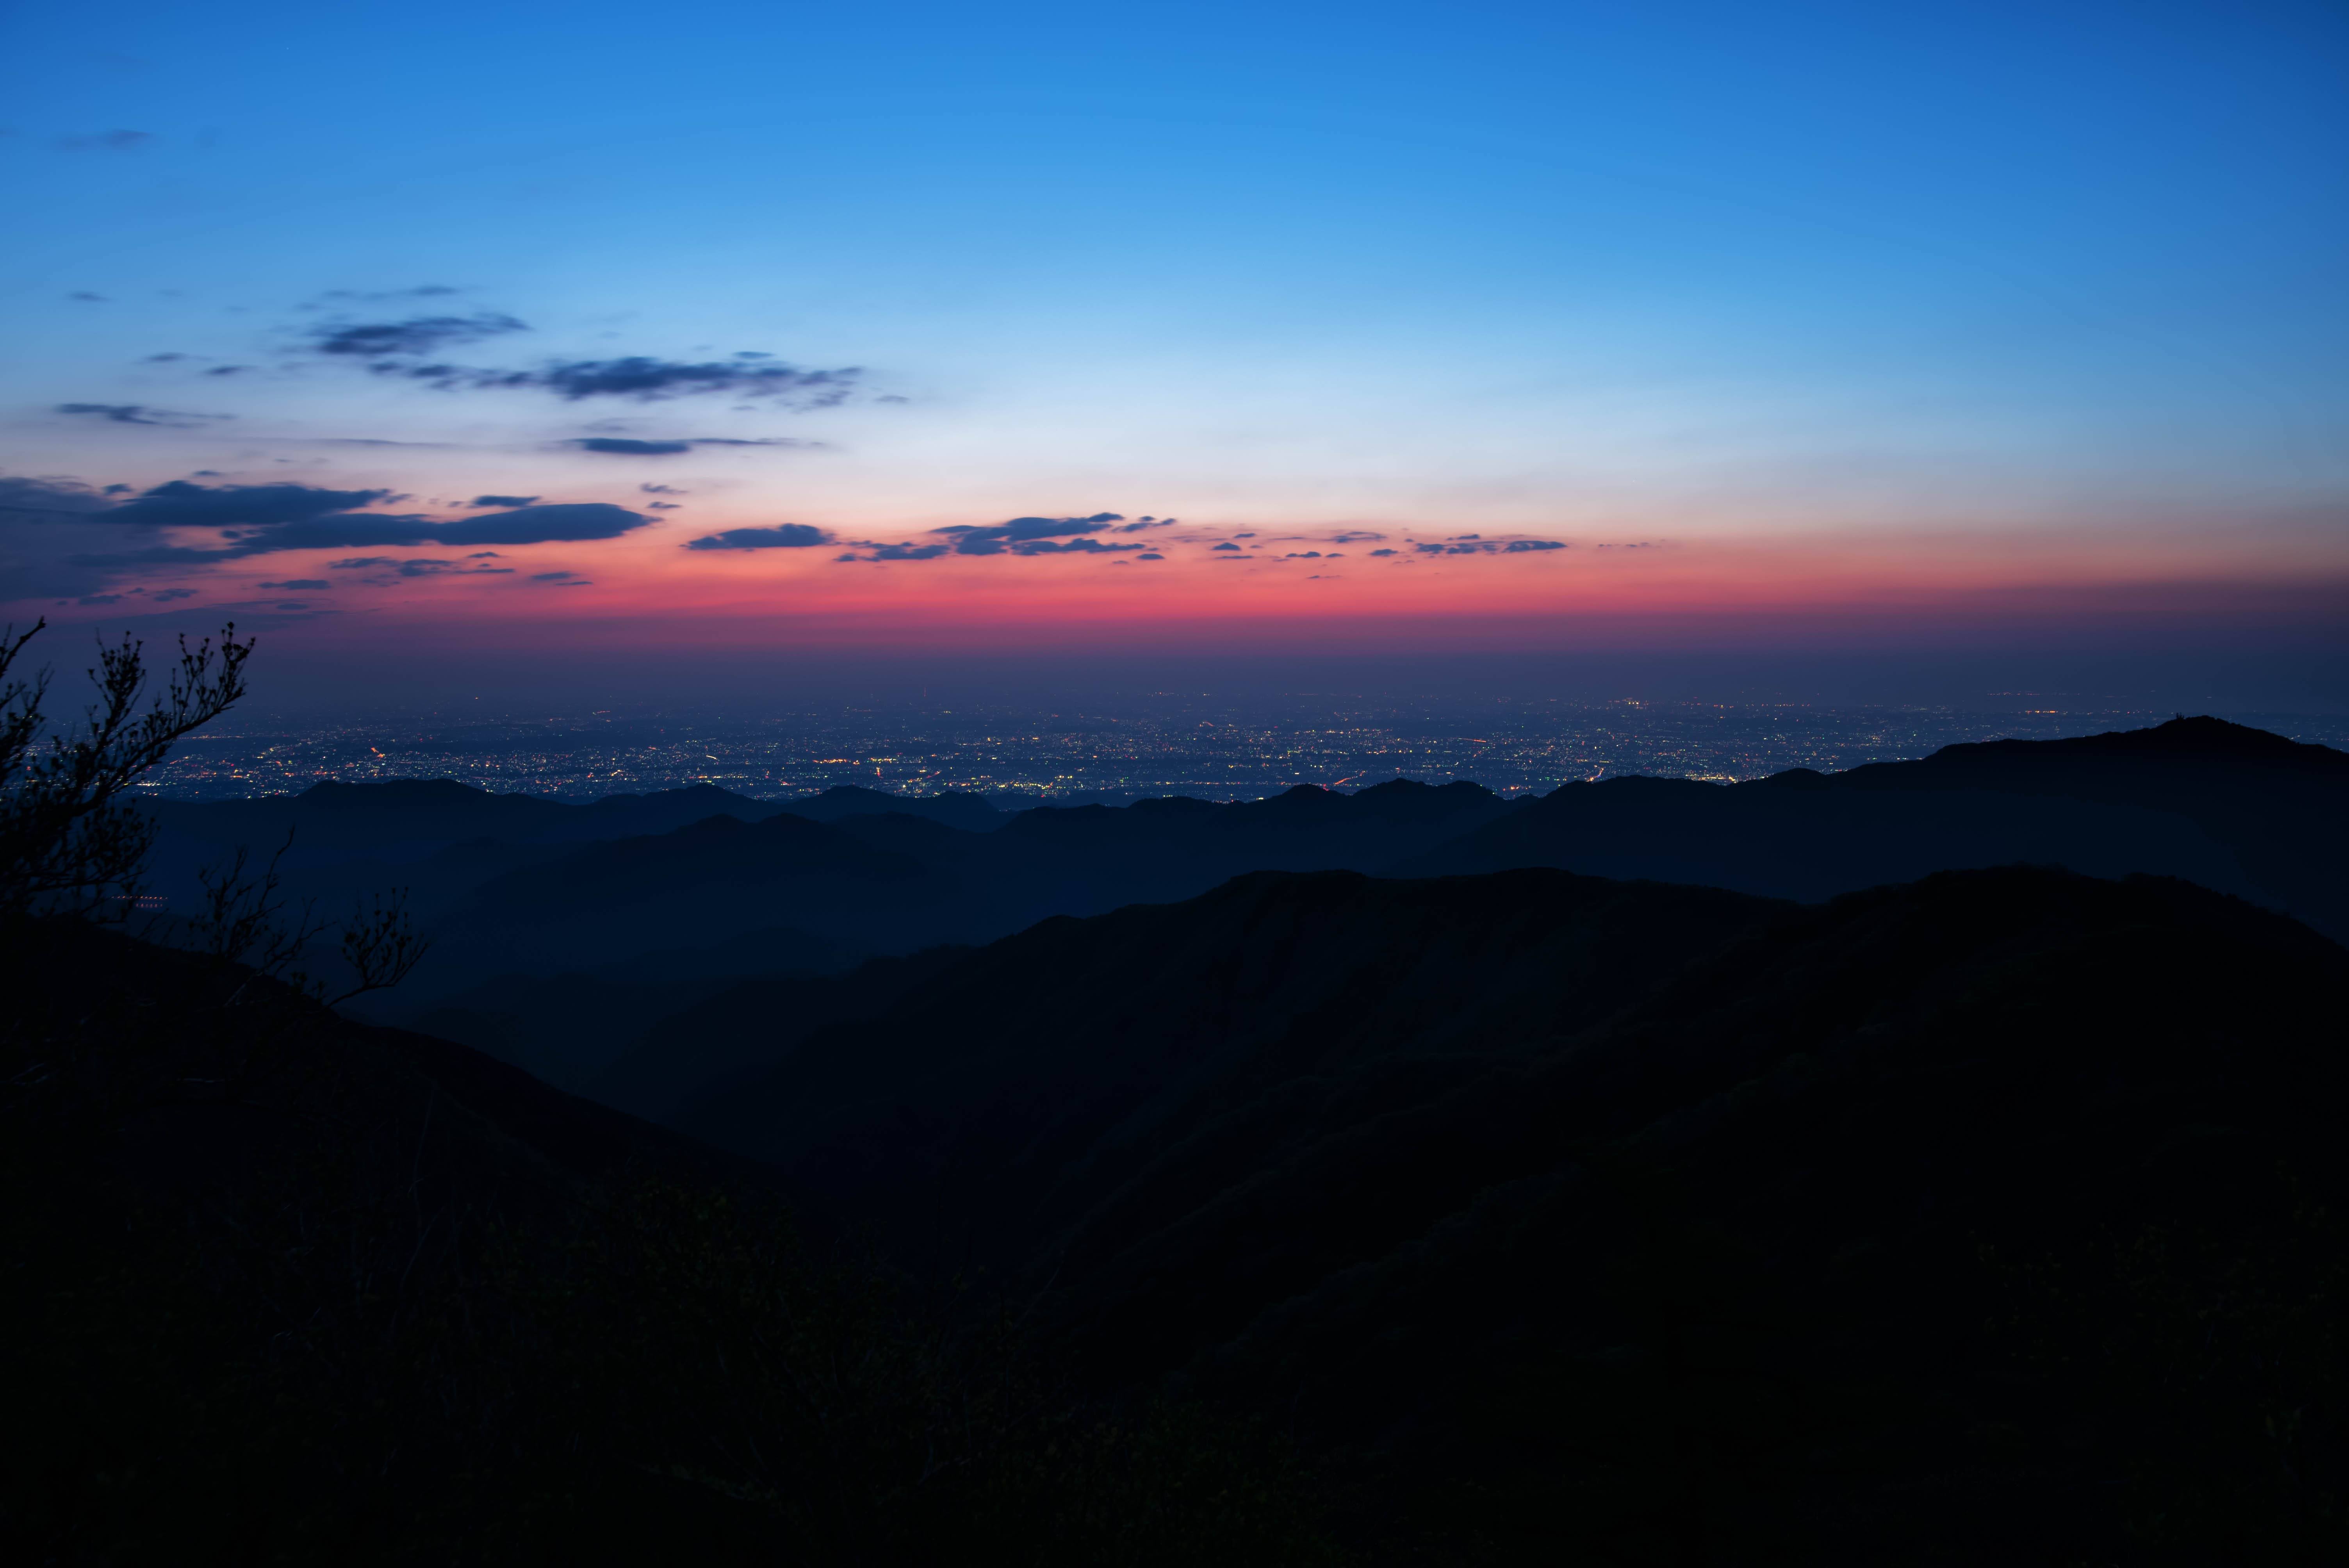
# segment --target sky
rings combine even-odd
[[[0,176],[18,219],[0,264],[0,616],[149,635],[233,621],[262,637],[264,689],[354,708],[433,694],[572,702],[623,682],[748,701],[779,683],[947,681],[994,669],[1025,684],[1442,667],[1456,679],[1674,676],[1692,691],[1799,668],[1893,697],[2039,678],[2195,696],[2221,670],[2238,705],[2349,707],[2349,21],[2337,5],[790,5],[229,4],[11,7],[0,22]]]

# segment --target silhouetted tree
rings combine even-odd
[[[223,628],[217,649],[209,637],[191,650],[181,637],[179,660],[164,691],[151,699],[141,643],[126,635],[119,646],[99,645],[99,665],[87,672],[98,694],[77,724],[58,724],[44,711],[55,672],[47,665],[29,676],[16,673],[26,647],[46,626],[45,618],[22,635],[0,632],[0,911],[74,910],[95,916],[129,911],[155,830],[151,820],[119,799],[136,779],[163,759],[176,741],[230,709],[246,692],[243,667],[254,645],[234,641],[233,622]]]

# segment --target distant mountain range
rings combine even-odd
[[[760,802],[708,787],[576,804],[487,793],[448,782],[321,785],[299,796],[208,804],[159,802],[158,887],[187,908],[196,867],[243,842],[264,852],[292,835],[287,890],[330,906],[377,887],[405,884],[439,947],[392,1006],[399,1017],[489,1049],[573,1088],[592,1084],[657,1021],[757,975],[839,976],[868,958],[989,942],[1046,919],[1191,898],[1246,872],[1345,870],[1388,877],[1473,874],[1529,867],[1707,886],[1805,903],[1949,870],[2028,862],[2109,878],[2133,872],[2173,876],[2287,912],[2337,938],[2349,934],[2349,756],[2213,719],[2182,718],[2150,729],[2075,739],[1951,746],[1926,758],[1826,775],[1799,769],[1733,786],[1628,776],[1509,801],[1464,780],[1437,787],[1400,779],[1350,794],[1302,786],[1268,799],[1222,805],[1181,799],[999,813],[977,796],[898,797],[845,786],[802,801]]]

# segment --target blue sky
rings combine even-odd
[[[168,481],[386,488],[445,508],[486,490],[618,505],[669,482],[712,527],[792,522],[886,540],[1024,513],[1174,512],[1206,524],[1500,530],[1585,543],[1654,539],[1834,552],[1982,578],[1999,552],[2064,556],[2059,574],[2307,577],[2341,572],[2349,421],[2349,15],[2323,5],[899,6],[424,5],[19,7],[7,18],[4,173],[21,222],[0,265],[0,472],[145,488]],[[746,351],[858,374],[855,396],[814,408],[699,394],[652,403],[423,384],[316,351],[337,324],[504,315],[530,329],[448,349],[477,369],[631,356],[705,364]],[[574,444],[596,438],[759,441],[626,463]],[[651,597],[676,552],[603,572]],[[215,572],[186,577],[209,603],[256,592]]]

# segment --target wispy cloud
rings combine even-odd
[[[134,404],[109,404],[74,402],[54,405],[54,411],[61,414],[96,418],[117,423],[173,428],[194,428],[208,421],[222,421],[235,418],[233,415],[182,412]]]

